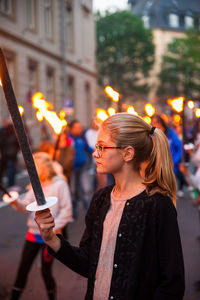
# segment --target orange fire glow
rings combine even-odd
[[[21,116],[22,116],[24,112],[24,108],[22,106],[18,106],[19,111]]]
[[[148,116],[144,116],[143,119],[146,123],[151,124],[151,118]]]
[[[175,111],[180,113],[181,112],[183,111],[183,106],[185,98],[183,97],[177,97],[179,98],[169,99],[168,98],[167,102]]]
[[[155,109],[152,104],[148,103],[145,105],[145,109],[144,107],[146,114],[150,117],[152,117],[155,113]]]
[[[200,109],[198,108],[196,109],[195,110],[195,114],[197,118],[200,118]]]
[[[190,100],[190,102],[189,100],[187,104],[190,109],[193,109],[194,107],[194,101]]]
[[[44,96],[42,93],[38,92],[39,93],[34,94],[32,98],[34,108],[38,109],[38,111],[36,114],[37,119],[40,121],[42,121],[44,117],[45,118],[47,122],[51,125],[53,129],[56,134],[60,134],[62,130],[63,127],[66,126],[66,119],[64,123],[57,115],[56,112],[48,110],[53,106],[48,102],[46,101]]]
[[[104,90],[108,97],[110,97],[114,102],[118,102],[120,97],[120,94],[114,90],[113,89],[112,87],[108,86],[106,86]]]
[[[0,78],[0,86],[2,86],[2,82]]]
[[[108,116],[105,110],[98,108],[96,111],[96,113],[97,119],[101,121],[102,122],[108,118]]]
[[[107,109],[107,111],[109,115],[110,116],[114,115],[116,112],[116,110],[114,108],[110,107]]]
[[[180,115],[176,115],[178,114],[174,115],[174,119],[175,125],[181,124],[180,123],[181,119]]]
[[[137,115],[139,114],[137,113],[132,105],[129,105],[127,109],[127,113]]]

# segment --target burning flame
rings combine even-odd
[[[113,89],[112,87],[108,86],[106,86],[104,90],[108,97],[110,97],[114,102],[118,102],[119,100],[120,94],[114,90]]]
[[[191,99],[190,102],[189,100],[187,104],[190,109],[193,109],[194,107],[194,103]]]
[[[155,113],[155,108],[151,105],[153,104],[148,103],[145,105],[145,109],[144,107],[146,114],[150,117],[152,117]]]
[[[64,110],[61,110],[59,114],[61,120],[64,120],[66,115],[66,114]]]
[[[111,116],[115,114],[116,114],[116,110],[114,108],[110,107],[107,109],[107,111],[109,115],[110,116]]]
[[[39,111],[37,111],[36,114],[36,116],[39,122],[43,121],[43,116],[41,112]]]
[[[143,119],[146,123],[151,124],[151,118],[148,116],[144,116]]]
[[[22,106],[18,106],[19,111],[21,116],[22,116],[24,112],[24,108]]]
[[[129,105],[127,109],[127,113],[131,114],[138,115],[138,114],[135,110],[133,106]]]
[[[98,119],[103,122],[105,120],[109,117],[108,116],[105,110],[99,108],[96,110],[96,114],[97,118]]]
[[[42,120],[44,117],[51,126],[56,134],[60,134],[62,130],[63,127],[66,126],[66,119],[64,123],[61,119],[60,121],[60,119],[54,111],[51,111],[48,109],[52,107],[52,105],[46,101],[44,96],[42,93],[38,92],[39,93],[34,94],[32,98],[34,108],[38,109],[38,111],[36,114],[38,120],[42,121]]]
[[[183,111],[183,106],[185,98],[183,97],[177,97],[179,98],[169,99],[168,98],[167,102],[175,111],[179,112],[179,113]]]
[[[181,120],[181,119],[180,115],[176,114],[173,116],[174,121],[174,125],[177,126],[180,124]]]
[[[0,78],[0,85],[2,88],[2,82]]]
[[[200,108],[196,108],[198,109],[195,109],[195,114],[197,118],[200,118]]]

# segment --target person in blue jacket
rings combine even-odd
[[[70,183],[71,193],[72,197],[73,211],[73,216],[76,220],[77,216],[77,205],[79,200],[81,200],[85,209],[87,210],[89,205],[91,194],[91,188],[90,183],[87,179],[88,172],[87,168],[87,164],[89,156],[88,155],[94,151],[88,144],[84,135],[83,128],[80,122],[74,119],[69,125],[70,132],[70,136],[72,139],[75,152],[75,156],[73,166],[73,171]]]
[[[164,119],[159,115],[154,115],[152,118],[152,126],[154,126],[160,129],[164,132],[167,137],[169,144],[173,162],[174,167],[174,171],[178,184],[179,189],[178,194],[179,196],[183,196],[183,192],[182,190],[184,185],[187,185],[186,181],[183,174],[181,173],[179,169],[182,158],[183,153],[182,152],[182,143],[178,136],[174,130],[174,129],[168,126],[167,125]]]

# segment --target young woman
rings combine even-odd
[[[183,300],[184,288],[184,271],[182,251],[175,206],[176,192],[176,186],[169,146],[167,139],[162,131],[146,123],[140,117],[125,113],[119,113],[108,118],[101,126],[98,135],[96,149],[93,155],[96,159],[98,173],[113,173],[116,185],[108,186],[95,193],[86,216],[86,228],[79,247],[74,247],[53,232],[54,220],[49,210],[36,213],[35,219],[40,229],[41,234],[48,247],[50,253],[74,271],[88,278],[88,285],[85,300],[105,300],[109,299],[126,300]]]
[[[16,280],[11,295],[11,300],[15,300],[19,299],[25,287],[29,271],[30,271],[32,264],[38,253],[41,249],[42,271],[42,275],[47,291],[49,300],[55,300],[56,284],[52,274],[52,269],[53,257],[49,255],[34,219],[34,213],[30,213],[27,220],[28,230],[19,267]],[[72,207],[69,189],[67,183],[60,177],[56,173],[53,167],[53,164],[50,158],[46,153],[39,152],[34,155],[34,159],[40,180],[42,185],[45,197],[56,196],[58,199],[57,203],[51,208],[52,213],[55,218],[55,224],[54,233],[61,233],[62,228],[69,222],[72,217]],[[12,207],[17,211],[27,213],[26,206],[35,200],[34,194],[31,188],[22,199],[11,202]]]

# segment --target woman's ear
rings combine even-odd
[[[135,153],[135,151],[133,147],[132,146],[128,146],[124,148],[122,153],[124,161],[127,162],[131,161],[132,160],[133,160]]]

